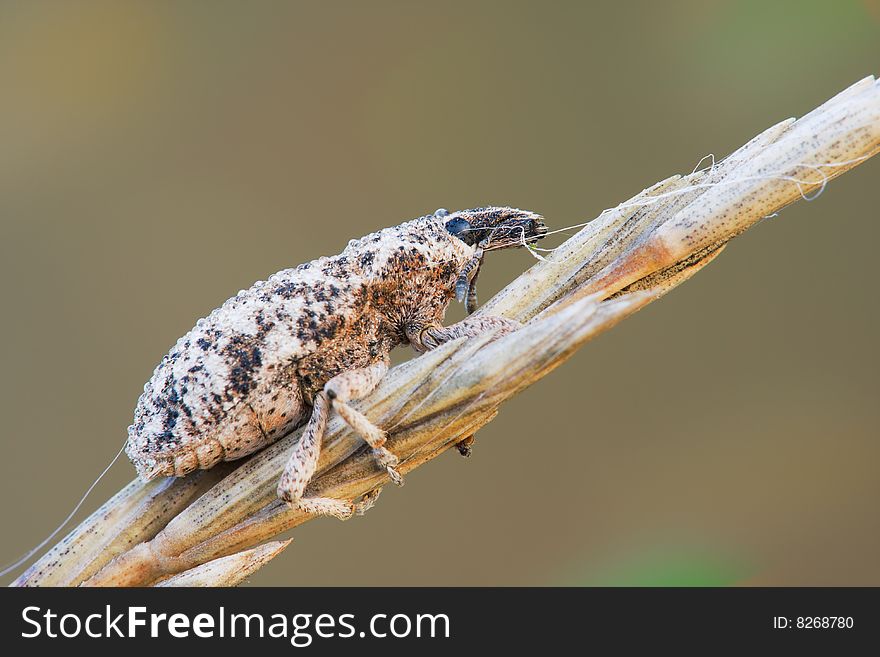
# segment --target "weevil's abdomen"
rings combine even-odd
[[[177,439],[167,440],[168,436],[158,436],[151,441],[147,434],[130,434],[127,452],[142,479],[148,480],[158,476],[183,476],[197,469],[208,469],[220,462],[244,457],[273,442],[292,429],[302,420],[308,407],[303,402],[301,393],[294,380],[283,384],[256,391],[251,401],[242,405],[228,417],[228,421],[207,429],[202,433],[184,434]]]
[[[198,468],[207,469],[220,461],[241,458],[276,440],[303,420],[304,404],[297,366],[300,360],[319,349],[328,334],[328,322],[336,327],[350,312],[340,309],[340,315],[331,319],[326,309],[318,313],[314,296],[338,297],[347,284],[310,271],[310,267],[283,271],[230,299],[189,331],[161,361],[138,401],[126,451],[143,479],[164,475],[180,476]]]

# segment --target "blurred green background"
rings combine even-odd
[[[0,6],[0,241],[3,290],[0,483],[4,563],[36,543],[61,519],[121,445],[142,385],[175,339],[230,295],[277,270],[341,250],[350,238],[444,207],[507,204],[543,212],[552,228],[583,222],[669,174],[690,170],[708,152],[720,157],[783,117],[803,114],[844,87],[880,69],[880,1],[868,0],[753,2],[590,3],[437,2],[3,2]],[[514,401],[480,434],[472,460],[449,453],[410,475],[404,490],[388,490],[366,518],[344,523],[326,518],[299,528],[288,551],[251,579],[266,585],[811,584],[880,585],[878,313],[876,275],[878,161],[873,160],[832,183],[819,201],[796,204],[733,242],[722,257],[687,284],[584,348],[574,359]],[[532,263],[520,250],[493,257],[480,278],[483,300]],[[114,468],[86,506],[89,511],[134,475],[124,460]],[[536,442],[554,456],[535,459]]]

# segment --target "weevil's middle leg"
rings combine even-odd
[[[416,328],[407,332],[407,337],[415,350],[419,352],[424,352],[434,349],[451,340],[461,337],[475,337],[494,330],[497,338],[512,333],[520,328],[521,324],[515,320],[493,315],[482,315],[480,316],[470,316],[448,327],[437,324],[433,324]],[[476,436],[472,434],[457,442],[456,447],[461,455],[470,458]],[[475,290],[473,299],[475,303]]]
[[[393,482],[398,485],[404,484],[402,478],[396,469],[399,459],[384,446],[387,439],[387,434],[361,413],[347,403],[365,397],[375,388],[388,371],[389,361],[387,357],[382,360],[369,366],[344,372],[331,379],[323,388],[331,400],[332,406],[353,430],[369,444],[379,465],[385,469]]]

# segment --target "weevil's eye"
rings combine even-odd
[[[471,225],[467,220],[460,218],[456,218],[447,222],[445,225],[446,230],[452,235],[470,244],[472,242],[474,235],[474,231],[471,231]]]

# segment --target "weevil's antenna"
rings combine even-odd
[[[70,513],[54,531],[40,543],[14,562],[3,567],[0,571],[0,576],[4,576],[17,568],[26,562],[36,553],[44,547],[56,536],[61,532],[79,510],[86,500],[92,491],[103,478],[121,456],[125,448],[125,442],[113,459],[96,479],[92,483]]]

